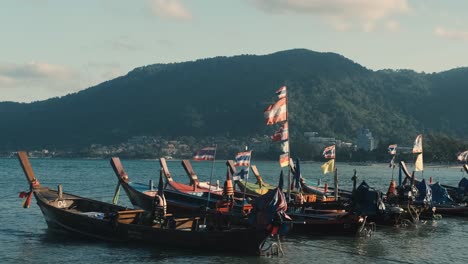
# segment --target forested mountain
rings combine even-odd
[[[340,55],[332,53],[320,53],[302,49],[295,49],[262,56],[246,55],[231,57],[218,57],[188,62],[168,64],[155,64],[134,69],[126,75],[70,95],[27,104],[7,102],[0,103],[0,149],[36,148],[49,147],[61,148],[86,146],[93,143],[108,144],[120,142],[137,135],[151,135],[171,137],[184,136],[205,137],[209,136],[240,137],[269,134],[275,130],[263,123],[263,110],[276,100],[274,91],[285,84],[288,88],[290,132],[299,136],[308,131],[317,131],[323,136],[335,136],[344,140],[354,140],[358,129],[365,127],[370,129],[376,137],[382,141],[411,143],[417,133],[438,133],[460,138],[466,138],[468,127],[468,119],[464,108],[468,94],[468,68],[460,68],[438,73],[417,73],[411,70],[390,70],[372,71]]]

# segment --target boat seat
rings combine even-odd
[[[189,229],[193,231],[198,229],[198,223],[200,219],[200,217],[192,217],[190,218],[170,218],[168,222],[168,228],[173,229]]]
[[[117,211],[117,222],[127,224],[134,223],[136,219],[137,220],[139,219],[140,215],[144,213],[145,211],[140,209],[137,209],[133,210]]]

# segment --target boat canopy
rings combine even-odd
[[[416,184],[416,188],[418,189],[418,194],[416,198],[416,201],[424,203],[431,203],[432,201],[432,190],[431,188],[423,178],[419,183]]]
[[[434,204],[442,204],[451,203],[454,201],[453,200],[448,193],[447,189],[445,187],[441,186],[439,182],[436,182],[430,186],[432,191],[432,200]]]
[[[461,189],[466,195],[468,192],[468,179],[465,177],[463,177],[460,181],[458,186],[460,190]]]

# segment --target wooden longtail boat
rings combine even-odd
[[[465,177],[460,182],[458,187],[449,186],[445,185],[439,183],[429,184],[432,192],[438,191],[446,193],[447,198],[442,200],[440,197],[433,197],[433,198],[430,205],[434,208],[436,214],[439,214],[443,216],[461,216],[465,217],[468,216],[468,205],[466,201],[465,195],[466,191],[463,186],[464,181],[467,181]],[[415,179],[413,175],[410,175],[408,171],[405,163],[401,160],[400,165],[405,176],[405,181],[411,180],[418,184],[423,185],[424,180]],[[464,168],[468,174],[468,167],[465,163]]]
[[[439,204],[435,205],[435,213],[444,216],[459,216],[468,217],[468,206],[465,204]]]
[[[333,188],[327,189],[319,186],[315,186],[306,182],[304,178],[300,177],[300,192],[297,190],[292,190],[291,193],[292,197],[296,197],[297,194],[301,193],[301,199],[304,199],[305,202],[327,202],[332,208],[336,205],[332,205],[334,201],[334,197]],[[256,183],[251,183],[240,179],[235,181],[236,185],[242,193],[244,191],[249,194],[256,195],[262,194],[275,187],[263,181],[263,179],[258,169],[255,165],[251,165],[251,169],[253,173],[256,178]],[[349,199],[351,196],[351,192],[342,190],[340,188],[339,193],[340,200],[345,199]],[[296,173],[296,169],[291,160],[289,168],[292,171],[293,175]],[[288,190],[284,190],[285,194]],[[324,207],[324,204],[320,205]]]
[[[354,192],[351,205],[351,210],[359,214],[366,215],[368,221],[372,222],[378,225],[387,226],[400,226],[413,225],[418,223],[421,210],[421,208],[414,206],[409,202],[408,197],[404,198],[396,197],[396,192],[394,184],[389,188],[389,192],[395,193],[395,196],[392,201],[386,200],[383,194],[379,191],[372,188],[363,180],[362,183],[352,192]]]
[[[251,183],[244,180],[244,181],[240,179],[236,180],[235,183],[240,190],[242,192],[246,191],[245,192],[252,195],[261,195],[266,193],[270,190],[276,188],[275,186],[269,184],[264,182],[256,166],[257,165],[251,165],[250,169],[251,169],[253,173],[256,178],[256,182],[255,183]],[[230,169],[235,171],[235,167],[232,163],[228,163]]]
[[[293,226],[291,233],[306,235],[328,235],[339,236],[356,235],[360,233],[365,229],[366,223],[366,218],[347,212],[341,213],[311,214],[307,213],[303,214],[288,211],[288,215],[293,219]]]
[[[301,185],[300,191],[296,190],[291,190],[291,196],[293,200],[289,204],[291,208],[295,207],[295,202],[300,203],[299,208],[307,208],[306,211],[316,213],[327,213],[327,211],[336,212],[336,209],[342,211],[345,207],[340,195],[340,200],[336,201],[335,200],[332,192],[318,190],[321,188],[315,188],[315,191],[306,191],[312,188],[303,185],[304,182],[301,176],[300,187]],[[243,192],[244,190],[248,193],[253,195],[256,194],[261,194],[266,192],[273,187],[273,186],[263,181],[258,169],[255,165],[251,165],[251,169],[256,179],[256,183],[251,183],[239,179],[235,181],[237,187]],[[230,163],[229,166],[233,172],[237,169]],[[289,166],[293,173],[296,173],[294,166]],[[282,190],[287,194],[287,189]]]
[[[194,189],[198,189],[207,190],[212,192],[216,194],[222,194],[223,190],[219,185],[219,183],[215,185],[210,183],[211,182],[203,182],[199,181],[198,177],[193,168],[190,162],[190,161],[185,159],[181,161],[181,163],[186,173],[189,178],[190,182],[189,186],[190,186]],[[168,169],[167,164],[164,158],[160,158],[160,163],[163,168],[168,172]]]
[[[308,181],[302,177],[300,177],[300,186],[304,193],[317,194],[319,198],[322,197],[321,199],[325,201],[330,198],[334,196],[334,188],[332,187],[328,187],[322,186],[318,184],[313,184]],[[350,199],[352,195],[352,191],[345,190],[340,188],[339,190],[338,188],[338,196],[340,200],[345,200]],[[354,174],[353,178],[356,176]],[[356,174],[356,169],[355,172]]]
[[[298,193],[296,196],[301,198],[293,200],[288,203],[288,209],[287,214],[291,217],[293,224],[292,233],[307,235],[355,235],[359,234],[365,230],[370,231],[366,229],[366,216],[357,215],[357,214],[334,207],[333,209],[320,209],[321,202],[307,202],[309,196]],[[282,174],[281,172],[280,178],[282,178]]]
[[[338,188],[338,193],[335,195],[335,188],[327,186],[321,186],[318,184],[313,184],[308,181],[302,177],[300,170],[300,163],[298,159],[295,166],[290,166],[294,176],[296,173],[299,174],[299,178],[300,188],[304,194],[317,194],[317,201],[329,202],[334,201],[335,196],[337,197],[336,202],[347,200],[351,199],[352,192],[342,189]],[[335,177],[335,184],[337,184],[338,179],[336,174]],[[356,171],[355,169],[354,174],[353,178],[356,177]]]
[[[288,215],[291,215],[293,226],[291,232],[328,235],[328,234],[339,235],[346,235],[355,234],[361,231],[365,224],[365,217],[356,216],[349,213],[333,212],[328,211],[321,214],[316,213],[311,213],[301,206],[297,208],[288,210]],[[134,206],[147,210],[151,210],[152,192],[148,190],[147,186],[145,190],[134,188],[135,184],[130,182],[118,158],[112,158],[111,163],[118,178],[121,185]],[[207,199],[198,199],[201,197],[182,193],[171,189],[166,186],[165,190],[165,194],[169,212],[184,212],[184,210],[188,210],[193,213],[199,212],[201,208],[205,209]],[[239,218],[243,218],[250,208],[234,202],[230,216],[233,221],[242,222]],[[219,200],[215,195],[211,197],[210,208],[215,208],[219,207]],[[268,190],[264,195],[268,195],[277,190],[282,189],[283,185],[281,184],[277,188]],[[231,167],[229,166],[228,173],[233,172]],[[254,203],[258,198],[253,200]],[[233,165],[228,162],[228,165]]]
[[[194,189],[194,187],[173,181],[165,162],[161,162],[162,167],[162,171],[167,180],[164,192],[167,202],[168,212],[182,216],[200,215],[201,212],[205,212],[207,208],[216,209],[218,201],[222,200],[222,196],[218,191],[210,193],[206,189],[198,188]],[[124,190],[133,205],[145,210],[152,210],[153,204],[153,197],[158,193],[153,186],[132,182],[129,178],[122,165],[119,158],[113,157],[111,160],[111,164],[118,179],[120,185]],[[244,200],[235,199],[232,210],[240,213],[251,209],[250,204],[244,204]]]
[[[186,170],[189,169],[191,174],[190,177],[191,185],[181,183],[174,181],[170,172],[167,165],[165,158],[160,158],[159,161],[163,172],[165,177],[166,177],[167,181],[166,189],[170,189],[175,190],[186,193],[200,195],[210,192],[211,194],[221,196],[224,190],[218,186],[212,185],[207,182],[202,183],[198,181],[198,178],[191,167],[190,163],[186,162],[181,162]]]
[[[159,194],[153,197],[153,209],[149,211],[128,209],[123,207],[62,192],[61,185],[57,191],[41,185],[35,176],[26,153],[21,151],[17,154],[30,186],[29,198],[34,195],[46,221],[49,229],[63,231],[82,236],[115,242],[141,241],[145,243],[168,247],[189,248],[200,250],[208,250],[214,252],[233,252],[251,255],[260,253],[260,248],[271,233],[265,226],[269,225],[275,227],[273,220],[278,221],[273,217],[263,225],[258,224],[251,227],[228,225],[230,226],[220,225],[216,215],[207,217],[206,225],[200,225],[200,217],[186,218],[176,218],[166,214],[163,189],[160,183]],[[253,217],[262,216],[262,208],[255,208],[257,213]],[[284,209],[276,205],[276,212],[281,213]],[[277,204],[269,203],[270,207]],[[266,220],[262,217],[257,219]],[[159,182],[162,183],[162,176]]]
[[[293,225],[291,233],[310,235],[355,235],[361,232],[365,228],[366,222],[366,218],[346,211],[339,208],[326,206],[321,202],[317,202],[314,194],[301,194],[294,192],[292,196],[301,200],[299,202],[295,200],[289,202],[287,214],[291,217]],[[252,164],[251,168],[257,180],[255,184],[250,184],[245,181],[236,181],[237,186],[243,190],[245,189],[251,193],[262,193],[270,190],[271,185],[265,184],[256,166]],[[282,172],[279,178],[283,178]],[[235,168],[230,169],[235,171]],[[287,191],[283,190],[284,194]],[[322,209],[325,207],[329,209]]]
[[[187,193],[192,193],[196,191],[200,193],[210,193],[210,197],[214,197],[214,199],[220,199],[223,193],[223,189],[217,184],[215,185],[208,182],[200,182],[198,178],[191,165],[189,160],[182,160],[181,164],[185,170],[188,176],[190,181],[189,185],[174,181],[170,172],[168,168],[166,160],[164,158],[160,158],[159,161],[164,175],[168,181],[168,182],[165,188]],[[234,190],[234,196],[239,203],[246,198],[248,200],[258,196],[258,194],[251,195],[238,192]],[[236,171],[233,160],[228,160],[226,164],[230,170],[230,174],[234,175]],[[275,189],[276,187],[270,188]]]

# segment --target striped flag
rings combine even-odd
[[[335,145],[331,145],[333,146],[329,146],[324,149],[323,154],[324,158],[330,159],[334,159],[335,157]]]
[[[253,151],[246,151],[244,152],[240,152],[236,155],[235,160],[235,166],[246,166],[246,167],[250,166],[251,152]]]
[[[287,117],[286,98],[282,98],[275,103],[267,107],[264,111],[264,117],[267,125],[270,125],[275,124],[282,121],[287,121]]]
[[[282,87],[276,91],[276,93],[279,99],[284,98],[286,98],[287,93],[286,86],[284,86]]]
[[[280,167],[285,167],[289,166],[289,153],[284,153],[286,154],[281,154],[279,158]]]
[[[422,139],[422,134],[419,134],[416,138],[414,142],[414,144],[412,152],[415,153],[421,153],[423,152]]]
[[[193,157],[193,160],[197,161],[210,160],[214,160],[215,158],[216,148],[214,147],[206,147],[196,152]]]
[[[392,144],[388,146],[388,150],[389,154],[394,155],[396,155],[397,144]]]
[[[272,137],[271,136],[273,142],[280,141],[288,140],[289,139],[288,126],[288,122],[284,122],[274,134]]]
[[[234,175],[236,176],[233,176],[233,180],[237,181],[246,179],[248,172],[248,171],[243,168],[239,171],[239,172]]]

